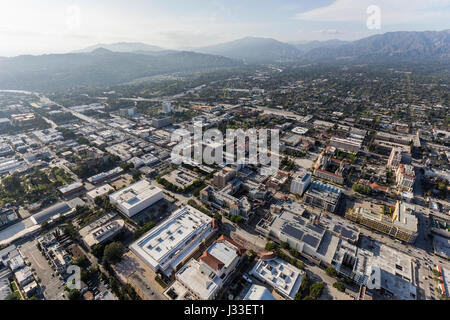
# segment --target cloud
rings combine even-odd
[[[297,19],[305,21],[326,22],[365,22],[368,16],[366,9],[370,6],[375,5],[381,9],[381,15],[382,23],[389,24],[402,24],[406,23],[411,24],[440,21],[448,24],[450,17],[450,0],[378,0],[338,0],[327,6],[296,14]]]

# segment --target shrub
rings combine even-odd
[[[323,290],[324,284],[323,282],[318,282],[311,285],[310,290],[310,296],[316,299],[320,296]]]
[[[276,248],[276,244],[273,242],[270,241],[266,243],[265,250],[268,251],[272,251]]]
[[[337,289],[342,292],[345,292],[345,286],[340,282],[336,282],[333,284],[333,288],[334,287]]]
[[[326,273],[330,276],[335,277],[337,276],[337,272],[334,268],[330,267],[327,267],[325,271],[326,271]]]

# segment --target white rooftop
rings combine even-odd
[[[271,293],[266,287],[258,285],[253,284],[243,299],[244,300],[276,300]]]
[[[252,274],[256,277],[270,285],[285,296],[293,299],[300,286],[303,275],[302,271],[294,266],[279,258],[277,258],[270,260],[260,260],[255,266],[252,271]]]
[[[205,300],[209,300],[219,288],[222,280],[218,277],[211,277],[207,274],[201,270],[201,263],[193,259],[191,259],[177,274],[177,279],[184,284],[189,286],[190,290],[194,292],[200,299]]]
[[[162,192],[160,188],[153,186],[146,180],[142,180],[133,184],[110,195],[111,200],[118,203],[126,209],[130,209],[138,205],[142,202],[148,199],[153,197]]]
[[[168,263],[175,261],[177,257],[181,255],[183,251],[194,249],[191,245],[201,239],[207,236],[206,232],[211,229],[212,218],[211,218],[198,210],[190,206],[186,206],[176,211],[166,220],[156,227],[151,230],[131,245],[130,248],[155,269],[158,267],[164,268],[168,267]],[[199,239],[195,238],[199,235]]]
[[[96,197],[105,195],[110,191],[115,189],[111,186],[112,185],[106,184],[102,186],[92,190],[87,193],[87,196],[92,199],[95,199]]]
[[[227,241],[222,241],[220,242],[216,242],[208,248],[207,252],[223,263],[225,268],[228,268],[233,262],[236,258],[238,254],[237,249],[232,244]]]

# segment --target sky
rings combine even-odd
[[[229,41],[248,36],[274,38],[281,41],[294,42],[335,39],[354,40],[380,33],[396,31],[450,30],[450,0],[234,0],[38,0],[0,0],[0,56],[13,56],[23,54],[65,53],[99,43],[132,42],[141,42],[173,49],[187,49]]]

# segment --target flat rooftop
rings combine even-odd
[[[221,284],[222,280],[218,277],[211,277],[207,274],[202,271],[201,267],[201,263],[196,260],[192,259],[177,273],[177,279],[189,287],[200,299],[204,300],[208,299],[217,291]]]
[[[313,181],[310,186],[308,190],[305,193],[314,197],[323,199],[333,203],[338,201],[341,195],[342,191],[339,189],[330,185],[321,183],[316,181]]]
[[[153,186],[146,180],[142,180],[133,184],[110,195],[110,197],[113,201],[118,203],[126,209],[130,209],[136,206],[150,198],[155,196],[162,192],[160,188]]]
[[[289,298],[293,299],[300,286],[304,273],[299,269],[279,258],[277,258],[270,260],[259,260],[251,272],[254,276],[267,283],[275,289]]]
[[[151,230],[135,242],[130,246],[142,259],[154,268],[166,264],[167,261],[173,261],[182,251],[186,251],[198,235],[201,235],[211,227],[212,218],[204,214],[191,206],[187,206],[176,211],[167,219],[159,225]]]

